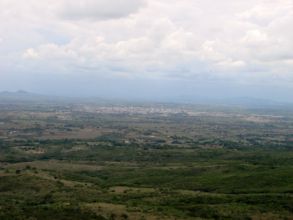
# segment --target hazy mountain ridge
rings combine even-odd
[[[221,98],[212,98],[196,97],[192,99],[186,100],[182,99],[180,102],[178,99],[170,100],[143,100],[127,98],[123,99],[110,99],[97,97],[75,97],[55,96],[33,93],[28,91],[22,90],[14,91],[4,91],[0,92],[0,101],[4,102],[7,101],[26,101],[52,102],[57,101],[66,102],[87,102],[106,103],[110,104],[111,103],[147,103],[163,103],[186,104],[214,105],[232,106],[255,107],[272,107],[293,106],[293,103],[284,102],[280,102],[273,100],[259,98],[249,97]]]

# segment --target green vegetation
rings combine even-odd
[[[0,220],[12,220],[54,219],[58,220],[91,219],[276,219],[293,219],[293,115],[291,110],[234,109],[191,106],[157,105],[147,106],[100,106],[93,104],[51,104],[33,105],[3,105],[0,109]]]

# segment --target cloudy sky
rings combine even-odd
[[[254,97],[293,101],[293,0],[134,0],[28,0],[24,1],[14,0],[0,0],[0,90],[16,90],[21,89],[39,93],[78,96],[93,96],[121,98],[131,98],[192,99],[196,97]]]

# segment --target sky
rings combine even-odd
[[[0,0],[0,90],[25,90],[37,93],[70,96],[90,96],[112,98],[179,100],[192,100],[209,98],[254,97],[293,102],[293,0],[138,0],[28,0],[24,1],[14,0]]]

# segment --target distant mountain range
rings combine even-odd
[[[31,93],[23,90],[19,90],[15,92],[5,91],[0,92],[0,99],[27,99],[38,98],[36,97],[40,98],[44,98],[49,96],[44,96],[39,94]]]
[[[4,91],[0,92],[0,103],[3,102],[36,102],[40,103],[53,102],[71,103],[90,102],[95,102],[100,103],[105,102],[105,100],[97,98],[83,98],[73,97],[53,96],[34,93],[22,90],[19,90],[15,92],[8,91]]]
[[[66,100],[63,98],[51,96],[38,94],[29,92],[23,90],[19,90],[15,92],[5,91],[0,92],[0,103],[3,102],[48,102],[59,101],[62,99]]]
[[[113,102],[113,103],[134,102],[144,102],[143,100],[130,100],[104,99],[96,97],[91,97],[77,98],[71,97],[53,96],[37,94],[22,90],[19,90],[15,92],[8,91],[4,91],[0,92],[0,103],[3,102],[57,102],[88,102],[105,103],[109,104]],[[161,101],[163,103],[193,104],[214,105],[236,106],[251,107],[276,107],[289,106],[293,106],[293,103],[278,102],[276,101],[265,99],[246,97],[239,97],[235,98],[224,98],[220,99],[208,98],[195,98],[189,101],[185,100],[179,101],[177,100],[173,102],[169,100],[167,101]],[[155,101],[153,102],[160,103],[160,101]],[[151,102],[149,99],[147,102]]]

